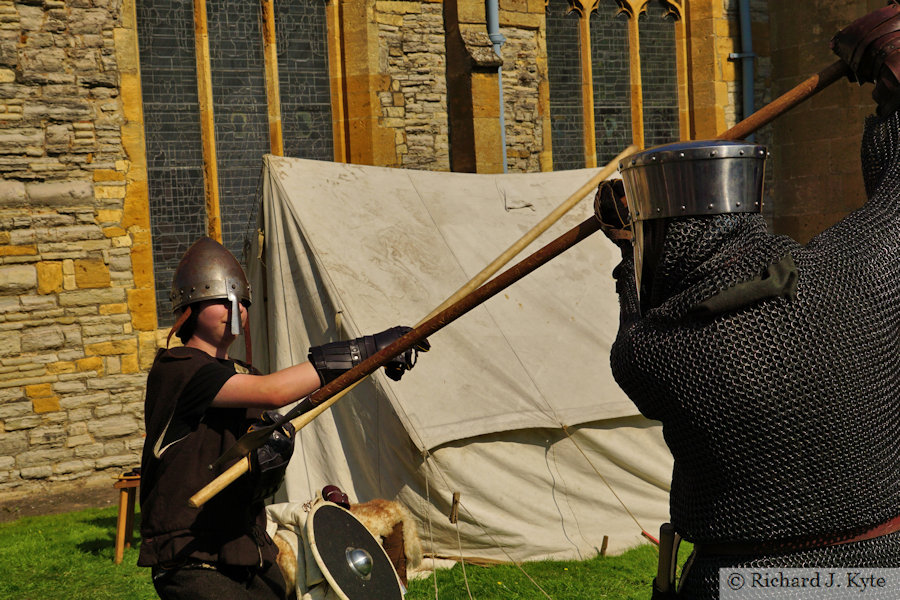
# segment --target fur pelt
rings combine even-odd
[[[287,600],[292,600],[296,598],[297,576],[297,536],[294,532],[280,528],[272,538],[278,550],[277,563],[285,580],[286,596]]]
[[[408,568],[416,568],[421,564],[423,557],[423,552],[417,532],[416,524],[406,508],[398,502],[381,499],[376,499],[363,503],[350,505],[350,512],[359,519],[376,538],[389,536],[396,524],[403,522],[403,532],[404,552],[406,556]]]

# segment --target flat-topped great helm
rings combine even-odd
[[[223,245],[208,237],[203,237],[193,244],[184,254],[175,271],[170,298],[175,312],[196,302],[215,299],[228,299],[232,305],[232,316],[231,331],[236,335],[240,333],[240,314],[238,303],[249,306],[251,302],[251,289],[245,273],[236,258]]]
[[[765,160],[768,154],[765,147],[742,141],[709,140],[680,142],[655,147],[633,155],[619,164],[634,233],[635,274],[639,296],[646,296],[642,287],[647,286],[661,251],[665,233],[665,223],[671,218],[706,216],[728,213],[752,213],[761,211]]]

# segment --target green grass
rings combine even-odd
[[[469,600],[466,582],[473,598],[484,600],[496,599],[545,600],[548,596],[556,600],[597,600],[606,598],[624,600],[649,598],[651,581],[655,573],[658,554],[656,548],[645,544],[616,557],[598,557],[583,561],[548,561],[523,563],[522,570],[513,565],[492,566],[488,568],[466,565],[464,578],[462,566],[458,565],[449,570],[438,571],[437,581],[438,597],[442,600]],[[425,600],[434,598],[435,583],[433,579],[411,581],[406,600]]]
[[[137,552],[135,548],[126,549],[122,564],[114,565],[113,560],[117,507],[101,509],[91,509],[65,514],[23,518],[13,522],[0,524],[0,598],[22,600],[60,599],[71,600],[135,600],[156,598],[149,576],[149,570],[136,567]]]
[[[0,524],[0,598],[20,600],[139,600],[156,598],[150,579],[149,569],[136,567],[137,552],[136,548],[126,549],[122,565],[112,564],[117,508],[91,509],[65,514],[23,518],[13,522]],[[618,599],[649,598],[651,579],[656,569],[657,550],[647,544],[616,557],[598,557],[584,561],[549,561],[525,563],[522,567],[528,576],[515,566],[504,565],[489,567],[465,566],[465,578],[461,564],[437,574],[438,597],[442,600],[468,600],[467,583],[472,597],[481,600],[503,599],[540,600],[548,597],[529,580],[529,576],[554,600],[614,598]],[[435,580],[429,578],[412,582],[405,600],[426,600],[435,598]]]

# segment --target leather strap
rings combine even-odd
[[[168,348],[171,338],[180,328],[187,320],[190,316],[192,311],[190,305],[188,305],[172,327],[169,332],[166,341],[166,348]]]
[[[900,514],[890,520],[861,532],[844,534],[836,534],[791,540],[771,540],[755,542],[735,542],[713,543],[708,544],[700,543],[694,544],[695,552],[701,555],[760,555],[779,554],[817,548],[821,548],[869,540],[900,531]]]
[[[244,337],[245,347],[245,360],[246,364],[252,367],[252,344],[249,323],[247,327],[244,327],[242,332]]]

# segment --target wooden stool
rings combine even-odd
[[[113,487],[120,490],[114,560],[114,564],[120,564],[123,559],[124,549],[131,546],[133,535],[133,526],[136,490],[140,484],[140,475],[138,469],[119,476]]]

